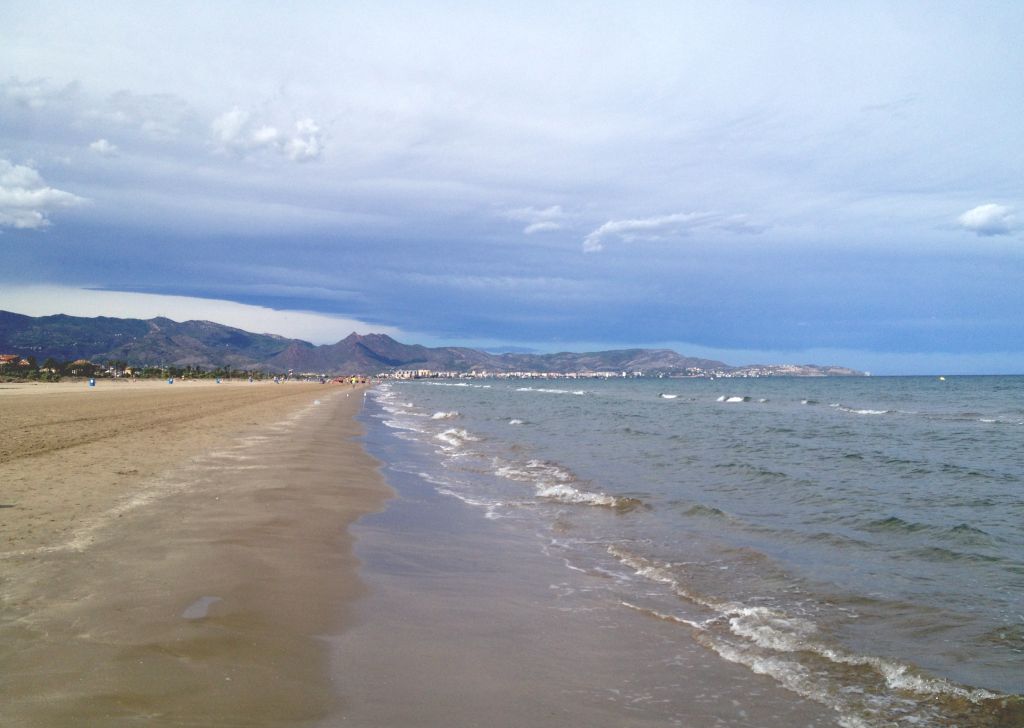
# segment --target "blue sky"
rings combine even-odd
[[[177,3],[173,4],[7,2],[0,11],[0,307],[23,312],[207,319],[326,343],[353,331],[382,331],[415,343],[529,347],[542,351],[664,346],[734,362],[839,363],[879,373],[1024,373],[1024,51],[1017,35],[1024,19],[1021,3],[522,3],[511,9],[487,3]]]

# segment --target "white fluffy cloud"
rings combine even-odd
[[[90,150],[102,156],[110,157],[118,155],[118,147],[105,139],[101,138],[93,142],[88,146]]]
[[[211,124],[211,130],[215,140],[222,149],[239,148],[247,148],[252,146],[251,132],[247,132],[250,114],[238,108],[238,106],[216,117]]]
[[[536,233],[557,231],[565,228],[568,217],[560,205],[555,205],[545,208],[537,208],[533,207],[519,208],[506,211],[503,216],[508,219],[527,223],[523,230],[524,234],[531,235]]]
[[[690,231],[699,228],[725,230],[737,233],[760,233],[764,227],[750,223],[744,215],[726,215],[714,212],[688,212],[634,219],[610,220],[588,234],[583,242],[582,250],[589,253],[602,251],[607,240],[616,238],[629,242],[640,240],[654,240],[685,235]]]
[[[71,193],[47,186],[38,171],[29,166],[12,164],[9,160],[0,159],[0,227],[6,226],[21,229],[38,229],[50,225],[47,215],[56,210],[81,204],[85,200]]]
[[[313,119],[308,118],[297,121],[295,125],[295,134],[284,145],[284,150],[291,159],[298,162],[309,161],[320,157],[323,150],[321,130]]]
[[[980,205],[965,212],[958,217],[958,224],[964,229],[982,236],[1009,235],[1015,229],[1015,218],[1014,211],[1007,206],[991,203]]]
[[[242,154],[262,150],[269,150],[283,155],[296,162],[304,162],[319,158],[323,151],[323,139],[321,130],[314,120],[308,117],[295,122],[293,135],[282,134],[275,126],[255,123],[250,113],[237,107],[228,111],[215,118],[211,125],[211,132],[218,149]]]

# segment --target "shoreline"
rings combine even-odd
[[[26,726],[170,724],[237,725],[300,725],[323,719],[338,709],[325,638],[344,629],[352,600],[363,592],[347,526],[391,497],[374,461],[357,441],[363,388],[310,384],[196,384],[138,383],[79,392],[59,384],[35,387],[27,394],[5,390],[0,400],[9,437],[0,456],[0,482],[4,482],[0,526],[0,722]]]
[[[361,580],[369,587],[366,596],[355,603],[349,628],[332,641],[337,685],[349,699],[344,718],[354,725],[381,728],[409,725],[438,728],[454,725],[524,725],[546,728],[583,725],[598,728],[643,728],[672,725],[703,726],[796,725],[816,728],[837,725],[834,711],[789,692],[770,679],[724,660],[697,643],[679,637],[679,625],[670,618],[656,619],[621,602],[611,573],[574,566],[555,541],[542,542],[526,508],[491,518],[483,500],[457,496],[459,486],[443,481],[446,476],[463,483],[466,473],[438,469],[434,442],[395,437],[393,415],[374,396],[359,416],[366,426],[365,446],[382,464],[382,472],[396,494],[383,509],[353,524]],[[573,538],[568,513],[556,538]],[[318,728],[334,728],[339,722],[322,721]]]
[[[748,408],[719,404],[714,390],[665,406],[649,384],[612,385],[591,397],[566,397],[569,391],[474,385],[458,388],[386,384],[375,390],[362,414],[369,448],[400,497],[354,526],[362,577],[371,590],[356,608],[367,617],[344,634],[338,652],[343,682],[362,692],[355,711],[358,725],[437,725],[482,723],[488,709],[525,725],[751,725],[768,726],[955,722],[964,725],[1011,725],[1021,717],[1020,689],[951,678],[917,655],[942,655],[943,644],[910,641],[907,628],[938,627],[961,638],[958,649],[988,661],[994,676],[1018,660],[999,644],[981,645],[969,637],[987,628],[976,615],[956,621],[957,611],[907,610],[905,601],[866,600],[841,582],[817,582],[756,537],[766,531],[796,556],[833,557],[816,538],[805,552],[771,503],[786,502],[777,484],[789,485],[790,501],[812,494],[826,500],[831,469],[817,467],[815,446],[846,466],[846,452],[869,452],[884,420],[807,404],[805,387],[774,382],[761,384],[771,396]],[[990,452],[1013,464],[1013,431],[972,425],[979,414],[952,420],[947,431],[986,434]],[[1015,539],[1014,520],[982,503],[971,512],[994,536]],[[709,507],[735,503],[740,491],[773,532]],[[780,455],[779,447],[824,424],[846,424],[816,438],[801,457]],[[903,448],[935,425],[890,424],[882,430]],[[740,457],[729,450],[759,419],[767,434]],[[849,397],[827,398],[881,411],[867,392],[850,388]],[[645,506],[627,511],[609,509],[606,494],[639,499]],[[973,411],[1000,412],[1003,400],[994,389],[993,398],[976,398]],[[905,470],[898,461],[875,468],[882,484]],[[836,512],[872,518],[870,492],[859,505]],[[982,481],[967,497],[1011,491]],[[999,605],[999,593],[968,595],[979,605]],[[877,629],[889,646],[856,640]],[[959,463],[940,447],[927,461]],[[885,499],[886,489],[874,502],[899,508],[907,498]],[[898,550],[903,536],[876,538]],[[721,472],[720,463],[742,466],[734,476]],[[863,475],[858,459],[841,474]],[[1012,573],[998,583],[1012,595]],[[772,480],[752,480],[755,465]],[[841,554],[862,554],[843,541]],[[809,472],[806,486],[794,476]]]

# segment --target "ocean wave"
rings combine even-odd
[[[613,544],[607,552],[637,575],[668,587],[677,596],[712,611],[712,617],[697,621],[626,603],[622,604],[660,619],[695,628],[695,639],[728,661],[744,665],[756,673],[769,676],[788,689],[838,711],[841,726],[888,726],[899,720],[926,725],[950,709],[970,720],[966,725],[983,725],[985,717],[1018,710],[1019,696],[1003,696],[986,690],[957,685],[945,679],[929,676],[896,660],[854,653],[829,642],[815,622],[772,608],[718,600],[697,595],[683,587],[672,564],[656,562]]]
[[[752,398],[748,396],[730,395],[720,395],[716,400],[717,402],[730,403],[737,403],[750,402]]]
[[[929,561],[941,563],[946,562],[979,563],[989,564],[994,563],[1006,563],[1006,558],[966,551],[961,551],[939,546],[927,546],[907,552],[912,556]]]
[[[683,512],[683,516],[700,517],[729,518],[728,514],[718,508],[707,506],[701,504],[697,504],[690,507]]]
[[[459,417],[460,413],[457,411],[439,411],[431,415],[431,420],[452,419]]]
[[[825,531],[821,531],[807,534],[798,533],[794,533],[794,537],[804,541],[825,543],[838,548],[848,548],[853,547],[863,549],[874,549],[879,548],[877,544],[859,539],[855,539],[842,534]]]
[[[508,421],[509,426],[510,425],[521,425],[525,424],[524,420],[513,418]]]
[[[980,637],[980,641],[985,643],[1009,648],[1015,652],[1024,653],[1024,625],[1018,624],[1008,624],[992,629]]]
[[[705,629],[708,624],[704,622],[699,622],[675,615],[662,612],[648,607],[644,607],[625,601],[620,601],[621,605],[628,608],[655,618],[664,621],[687,626],[697,629]]]
[[[914,534],[926,533],[940,539],[947,544],[951,541],[970,546],[984,546],[991,545],[993,541],[991,534],[984,530],[966,523],[962,523],[951,526],[907,521],[897,516],[891,516],[887,518],[869,521],[861,526],[861,530],[877,533]],[[929,560],[948,561],[978,560],[983,561],[998,560],[994,557],[958,552],[948,548],[932,546],[919,549],[918,553]]]
[[[396,415],[414,417],[428,417],[425,413],[418,412],[402,407],[394,407],[385,405],[381,408],[389,414]]]
[[[870,521],[862,526],[863,530],[875,532],[888,532],[911,533],[931,528],[925,524],[909,522],[897,516],[891,516],[886,518]]]
[[[472,435],[464,429],[455,428],[451,428],[435,435],[435,439],[440,440],[451,448],[457,448],[461,447],[467,442],[472,442],[479,441],[480,438]]]
[[[564,483],[557,483],[548,485],[538,485],[536,493],[539,497],[563,503],[615,507],[619,507],[619,498],[602,493],[580,490]]]
[[[420,433],[425,433],[426,431],[413,425],[410,423],[402,421],[386,419],[382,420],[384,425],[392,429],[408,431]]]
[[[534,459],[523,463],[498,463],[493,473],[504,478],[533,485],[537,496],[545,500],[569,504],[601,506],[625,512],[642,506],[642,501],[636,498],[612,495],[583,488],[574,474],[557,464]]]
[[[576,480],[574,475],[556,464],[536,459],[532,459],[524,463],[505,463],[501,461],[496,461],[495,474],[501,477],[522,482],[534,482],[538,480],[554,480],[560,482],[571,482]]]
[[[580,396],[587,394],[584,390],[573,390],[550,388],[519,387],[514,390],[520,392],[532,392],[552,394],[568,394]]]
[[[633,570],[635,574],[653,581],[669,586],[675,594],[703,607],[711,607],[712,603],[708,602],[699,596],[686,591],[673,572],[671,564],[657,562],[642,556],[633,553],[621,546],[614,544],[607,546],[607,552],[619,562]]]
[[[961,523],[947,529],[948,533],[956,538],[972,543],[983,541],[987,542],[991,540],[991,535],[982,529],[970,525],[966,523]]]
[[[849,407],[840,403],[831,403],[830,407],[852,414],[863,415],[876,415],[897,414],[896,410],[861,409]]]
[[[499,501],[487,501],[472,497],[453,489],[445,487],[439,487],[435,490],[440,494],[455,498],[469,505],[485,509],[484,517],[490,520],[496,520],[506,517],[501,511],[507,504]]]
[[[753,464],[742,462],[724,462],[722,463],[716,463],[712,468],[737,471],[755,478],[766,479],[774,481],[790,479],[790,476],[785,472],[769,470]]]

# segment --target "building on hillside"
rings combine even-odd
[[[68,365],[68,370],[72,376],[75,376],[90,374],[94,366],[88,359],[79,359],[72,362]]]

